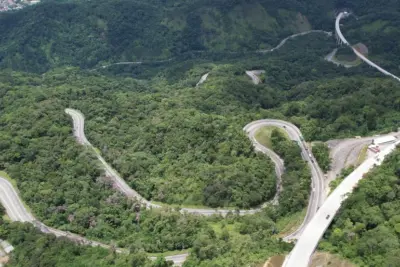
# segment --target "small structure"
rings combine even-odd
[[[390,144],[396,142],[397,139],[393,136],[388,135],[390,136],[385,136],[373,139],[372,144],[377,145],[383,145]]]
[[[373,152],[376,153],[380,152],[380,149],[378,145],[376,145],[372,144],[368,146],[368,149]]]

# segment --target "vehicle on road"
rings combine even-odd
[[[328,215],[327,214],[326,219],[329,219],[330,217],[330,215]]]

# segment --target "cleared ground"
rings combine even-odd
[[[313,267],[355,267],[357,266],[351,263],[347,260],[340,258],[340,256],[324,252],[317,252],[313,255],[311,264],[308,266]]]
[[[366,160],[368,155],[368,147],[366,144],[361,150],[359,154],[357,159],[356,166],[358,166]]]
[[[264,146],[268,148],[272,149],[271,136],[273,130],[276,129],[279,131],[289,139],[287,133],[278,127],[272,126],[264,126],[266,127],[262,127],[255,133],[255,137],[258,142]]]

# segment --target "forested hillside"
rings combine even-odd
[[[167,59],[187,52],[204,51],[244,51],[272,47],[282,38],[293,33],[312,28],[307,19],[294,9],[280,9],[280,4],[272,6],[262,1],[181,1],[165,4],[160,1],[137,1],[121,0],[115,1],[101,0],[99,1],[50,1],[27,8],[19,12],[0,15],[0,66],[26,71],[43,72],[54,66],[71,65],[87,68],[95,66],[100,62],[133,61],[140,61],[148,59]]]
[[[151,266],[147,253],[188,250],[191,254],[185,266],[257,266],[271,255],[287,253],[292,246],[280,240],[290,219],[306,207],[310,190],[310,174],[297,145],[275,132],[271,141],[274,149],[285,161],[286,170],[283,176],[283,190],[277,207],[270,206],[257,215],[238,217],[234,209],[256,207],[272,199],[276,192],[276,177],[271,159],[255,152],[242,128],[255,119],[274,118],[290,121],[298,126],[308,141],[320,141],[357,135],[369,135],[396,130],[400,121],[400,84],[364,64],[351,69],[339,68],[323,59],[336,46],[335,39],[323,33],[314,33],[292,39],[271,54],[256,54],[255,50],[273,47],[290,34],[311,29],[333,30],[334,12],[342,8],[351,8],[359,18],[351,17],[344,22],[343,30],[351,42],[362,41],[370,48],[370,55],[392,71],[398,71],[398,17],[398,1],[293,0],[287,1],[263,0],[144,0],[56,1],[50,0],[17,12],[0,13],[0,171],[6,171],[17,185],[21,196],[37,218],[48,225],[131,250],[130,256],[117,256],[111,251],[79,247],[37,232],[31,226],[0,222],[0,238],[7,239],[17,247],[9,266],[72,266],[88,266],[88,262],[101,266]],[[355,195],[348,200],[321,248],[342,254],[365,266],[383,266],[398,259],[394,256],[398,248],[395,204],[399,157],[399,152],[360,184]],[[233,212],[225,219],[218,217],[205,218],[168,209],[138,210],[135,202],[118,193],[100,168],[91,150],[79,145],[73,136],[71,118],[63,112],[65,108],[76,108],[85,115],[87,138],[132,187],[149,200],[176,206],[231,207]],[[261,84],[254,86],[244,72],[253,69],[265,70]],[[102,69],[102,65],[120,61],[143,61],[145,64],[117,65]],[[199,87],[195,86],[204,73],[209,73],[207,81]],[[326,157],[326,151],[321,149],[321,157]],[[165,262],[159,262],[158,267],[167,266]],[[388,256],[382,260],[378,253]],[[66,253],[58,257],[58,250]],[[359,242],[364,239],[367,247]]]
[[[320,248],[335,253],[339,253],[345,257],[350,259],[359,266],[379,267],[384,266],[398,266],[400,259],[400,240],[399,236],[400,230],[400,204],[399,200],[400,194],[400,149],[396,149],[398,150],[388,157],[382,165],[370,173],[362,180],[359,183],[353,194],[346,200],[326,235],[324,241],[320,243]]]
[[[161,60],[191,56],[200,56],[210,53],[221,52],[228,56],[233,52],[253,51],[275,46],[283,38],[295,33],[314,29],[333,30],[334,11],[344,7],[351,7],[356,14],[361,13],[359,21],[346,23],[345,30],[352,40],[365,42],[370,47],[372,52],[383,56],[382,51],[393,50],[393,55],[400,54],[394,42],[399,39],[398,22],[398,8],[393,1],[379,4],[375,1],[336,1],[332,0],[316,1],[295,0],[287,1],[257,0],[200,0],[184,1],[138,0],[134,1],[126,0],[110,1],[106,0],[92,1],[58,1],[52,0],[14,12],[0,14],[0,67],[32,72],[44,72],[56,66],[70,65],[88,68],[114,62]],[[388,59],[385,64],[398,64],[398,58],[390,63]]]

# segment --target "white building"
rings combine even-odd
[[[381,145],[390,144],[395,142],[398,140],[393,136],[385,136],[381,137],[373,139],[373,144],[377,145]]]

